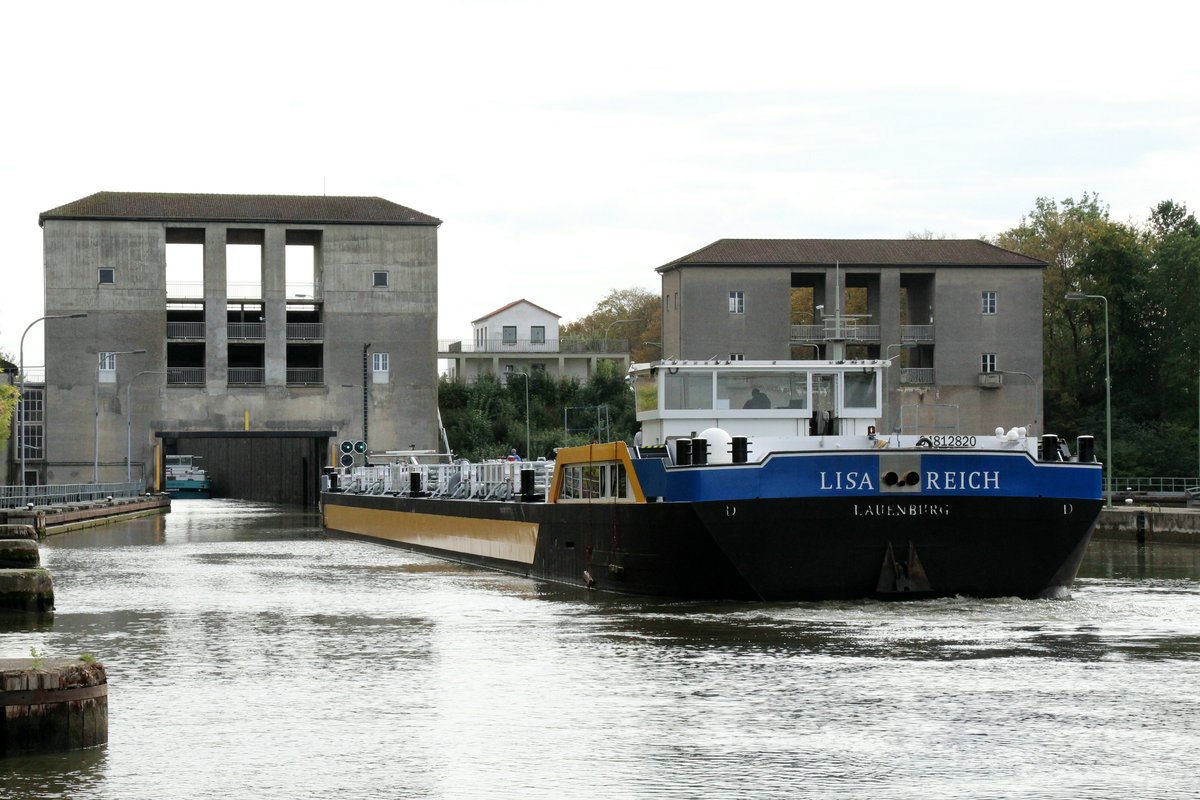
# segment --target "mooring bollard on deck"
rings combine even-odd
[[[104,666],[89,657],[77,659],[34,658],[0,659],[0,756],[55,752],[93,747],[108,742],[107,683]]]

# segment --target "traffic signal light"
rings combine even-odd
[[[355,453],[360,454],[365,454],[367,451],[367,444],[363,441],[359,440],[354,443],[353,448]]]
[[[340,442],[340,451],[345,454],[353,453],[354,446],[352,442],[348,440]]]

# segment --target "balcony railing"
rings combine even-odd
[[[288,340],[313,341],[317,341],[323,339],[323,323],[287,323],[286,328],[286,336]]]
[[[290,367],[286,369],[286,381],[289,386],[298,386],[323,385],[323,368],[292,368]]]
[[[192,282],[184,281],[166,281],[166,297],[173,300],[192,299],[202,299],[204,296],[204,286],[202,281],[196,281]]]
[[[935,341],[933,324],[923,324],[919,325],[900,325],[901,342],[931,343]]]
[[[438,344],[439,352],[448,353],[556,353],[575,354],[598,353],[628,353],[629,342],[625,339],[569,339],[547,339],[543,341],[536,341],[529,339],[517,339],[506,342],[500,339],[490,339],[481,343],[464,340],[440,340]]]
[[[227,374],[227,383],[230,385],[263,385],[265,377],[265,372],[264,368],[258,367],[229,367]]]
[[[265,324],[260,322],[230,322],[228,325],[228,338],[231,340],[259,340],[265,338]]]
[[[193,321],[177,321],[173,322],[169,321],[167,324],[167,339],[188,339],[203,340],[205,337],[205,323]]]
[[[839,325],[835,318],[825,318],[823,324],[790,325],[790,338],[792,343],[819,343],[842,340],[850,342],[879,343],[880,339],[880,325],[864,324],[854,319],[843,317]]]
[[[167,384],[177,386],[201,386],[205,385],[205,367],[174,367],[168,366]]]
[[[900,371],[900,383],[911,385],[931,385],[935,384],[935,368],[902,368]]]

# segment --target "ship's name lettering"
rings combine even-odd
[[[1000,471],[930,471],[925,474],[925,488],[951,491],[958,490],[998,490],[1000,486]]]
[[[904,504],[900,505],[882,504],[856,504],[854,506],[854,516],[896,517],[901,516],[948,516],[950,512],[950,506],[938,504]]]
[[[983,491],[1000,489],[1000,471],[978,471],[927,471],[924,476],[924,488],[929,490],[950,491],[977,490]],[[857,471],[840,471],[830,472],[820,471],[820,491],[874,491],[875,489],[870,473]]]

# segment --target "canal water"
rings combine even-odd
[[[313,515],[233,501],[177,501],[171,514],[53,537],[43,545],[43,559],[54,575],[58,612],[42,623],[0,622],[0,656],[95,654],[109,670],[110,743],[88,752],[0,760],[0,798],[799,798],[1195,798],[1200,792],[1200,547],[1094,542],[1071,600],[1033,601],[956,599],[909,603],[712,604],[601,596],[453,565],[371,543],[326,538]]]

